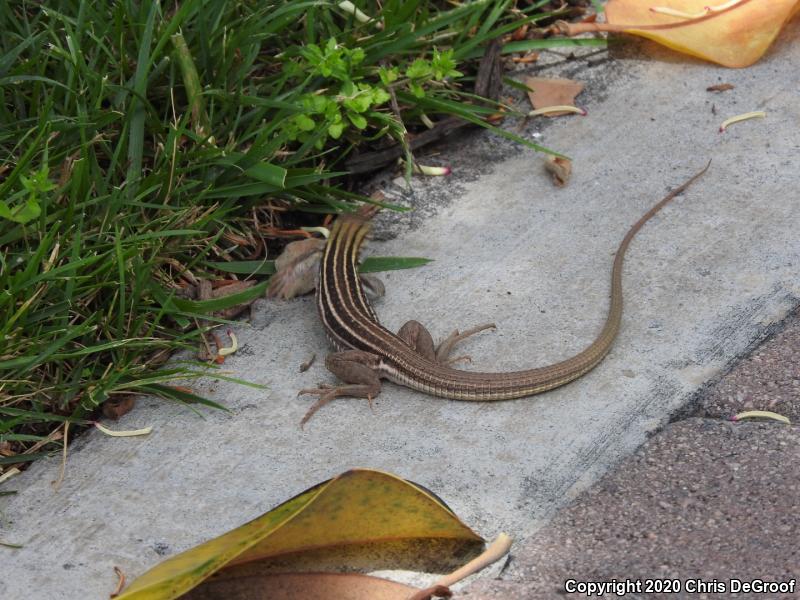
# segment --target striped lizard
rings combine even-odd
[[[597,337],[584,349],[573,356],[554,364],[513,372],[489,373],[457,370],[450,367],[449,353],[458,341],[495,325],[483,325],[461,333],[455,331],[436,348],[429,332],[418,321],[408,321],[396,335],[381,325],[363,290],[358,273],[358,255],[369,229],[369,222],[365,216],[344,213],[335,221],[321,259],[316,298],[318,312],[327,334],[337,351],[326,356],[325,367],[345,383],[340,385],[301,390],[299,394],[318,395],[319,399],[304,416],[301,426],[323,405],[340,396],[367,398],[371,402],[381,391],[381,378],[437,397],[473,401],[495,401],[531,396],[566,384],[582,376],[600,363],[609,351],[619,331],[623,307],[622,269],[625,253],[632,239],[647,221],[675,197],[686,189],[709,168],[704,169],[670,193],[648,211],[627,231],[616,252],[611,273],[611,299],[606,321]]]

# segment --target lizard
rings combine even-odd
[[[417,321],[408,321],[395,335],[381,324],[362,287],[358,272],[358,259],[361,248],[370,229],[370,222],[365,214],[345,213],[337,218],[332,227],[320,261],[316,297],[316,304],[320,319],[336,351],[326,356],[325,367],[342,381],[342,385],[321,385],[317,388],[301,390],[298,395],[311,394],[319,397],[300,422],[302,427],[319,408],[339,396],[366,398],[370,403],[380,393],[382,378],[433,396],[466,401],[496,401],[532,396],[564,385],[584,375],[600,363],[608,353],[620,329],[623,308],[622,277],[623,261],[630,242],[647,221],[707,171],[710,161],[705,168],[659,201],[629,228],[618,247],[612,264],[610,302],[606,320],[600,332],[590,344],[573,356],[549,365],[511,372],[482,372],[458,370],[449,366],[455,359],[447,358],[456,343],[471,335],[495,326],[491,324],[482,325],[461,333],[456,330],[436,348],[427,329]]]

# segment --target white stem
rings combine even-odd
[[[567,112],[580,114],[584,116],[586,115],[586,111],[571,105],[558,105],[554,106],[550,106],[530,111],[526,116],[530,117],[557,112]]]
[[[790,425],[791,423],[788,417],[771,411],[753,410],[739,413],[730,419],[733,421],[737,421],[748,418],[766,418],[778,421]]]
[[[504,533],[500,533],[495,541],[489,545],[483,553],[457,570],[437,581],[435,585],[440,585],[448,587],[455,583],[495,562],[507,554],[513,542],[512,538]]]
[[[114,437],[126,437],[146,435],[152,431],[153,427],[149,426],[141,429],[131,430],[112,430],[104,426],[97,422],[94,423],[96,428],[105,434]]]
[[[742,121],[755,118],[765,118],[767,114],[763,111],[754,111],[732,117],[726,120],[721,124],[720,128],[720,132],[724,132],[731,124]]]

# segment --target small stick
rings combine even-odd
[[[576,113],[585,116],[588,114],[586,110],[570,105],[558,105],[554,106],[551,106],[529,111],[526,116],[530,117],[557,112],[563,112]]]
[[[755,410],[738,413],[729,419],[735,422],[749,418],[765,418],[777,421],[790,425],[791,424],[790,420],[785,416],[771,411]]]
[[[123,571],[118,566],[114,566],[113,569],[118,578],[118,582],[115,591],[110,594],[109,598],[112,599],[118,597],[125,585],[126,581],[126,577]]]
[[[63,481],[65,473],[67,455],[68,435],[68,431],[70,423],[69,421],[66,421],[64,425],[64,431],[63,444],[62,459],[58,477],[56,481],[53,484],[55,491],[58,491]]]
[[[112,430],[95,421],[93,424],[97,429],[106,435],[113,437],[129,437],[147,435],[152,432],[153,426],[148,426],[144,428],[132,430]]]
[[[316,353],[311,352],[313,353],[312,354],[310,358],[306,361],[301,364],[299,370],[300,373],[306,372],[312,365],[314,362],[316,358]]]

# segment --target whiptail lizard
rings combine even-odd
[[[323,405],[339,396],[362,397],[371,400],[380,393],[382,378],[434,396],[467,401],[495,401],[529,396],[550,390],[577,379],[598,365],[609,351],[619,330],[623,307],[622,284],[622,268],[625,253],[632,239],[647,221],[676,196],[686,189],[707,170],[708,166],[657,203],[630,228],[619,245],[612,265],[610,306],[604,326],[594,341],[578,354],[554,364],[514,372],[488,373],[458,370],[448,367],[447,356],[454,345],[463,338],[495,325],[484,325],[460,334],[456,331],[435,349],[430,333],[416,321],[407,322],[396,335],[381,325],[362,288],[358,272],[358,254],[370,227],[366,217],[352,214],[341,215],[334,223],[322,257],[316,298],[318,311],[325,329],[337,352],[327,355],[326,368],[345,384],[303,390],[299,393],[319,395],[319,400],[302,419],[303,424]]]

